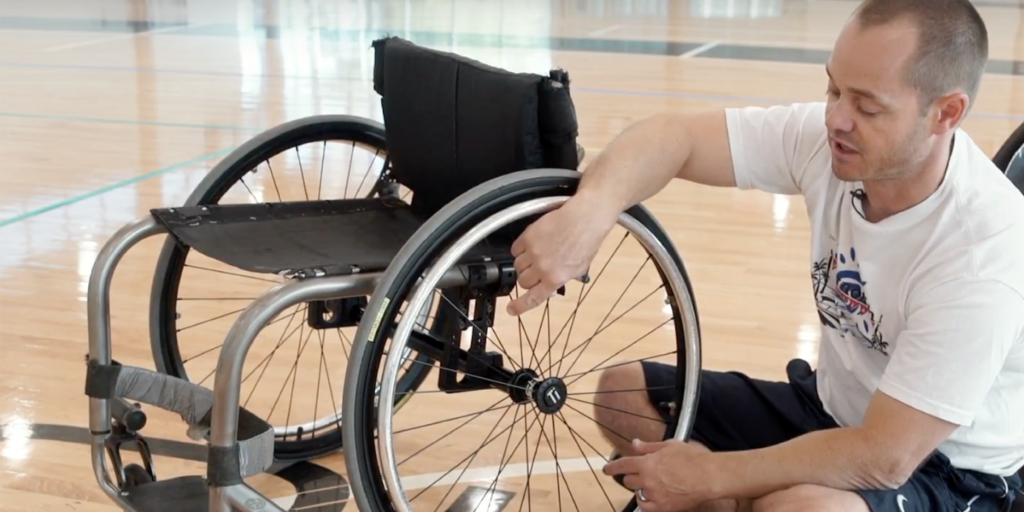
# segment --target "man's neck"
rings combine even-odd
[[[869,222],[876,223],[920,204],[936,191],[944,179],[952,151],[953,140],[949,139],[945,141],[915,169],[902,176],[889,179],[864,181],[863,186],[865,196],[862,202],[865,217]]]

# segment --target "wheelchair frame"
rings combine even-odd
[[[265,292],[247,307],[230,329],[220,352],[214,384],[210,439],[211,456],[208,476],[211,482],[239,482],[223,486],[211,485],[209,492],[209,512],[230,512],[232,507],[253,512],[267,510],[285,512],[280,507],[241,481],[241,473],[217,469],[220,464],[218,452],[232,452],[238,449],[240,390],[243,364],[253,342],[263,327],[276,316],[289,307],[302,302],[371,295],[382,273],[369,273],[290,280],[277,285]],[[89,359],[103,365],[113,364],[110,322],[110,294],[111,282],[118,263],[131,248],[149,237],[166,233],[166,229],[150,216],[135,220],[122,228],[111,237],[100,252],[93,266],[88,291]],[[98,482],[108,496],[127,511],[148,512],[134,507],[115,486],[106,470],[107,438],[112,432],[111,401],[118,398],[90,398],[90,422],[93,469]],[[444,286],[457,286],[467,283],[463,273],[449,269],[439,282]],[[487,282],[497,281],[497,264],[487,274]]]

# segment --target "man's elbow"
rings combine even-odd
[[[882,489],[889,490],[895,490],[905,485],[919,468],[920,462],[904,455],[905,454],[893,453],[883,457],[879,463],[876,477],[878,486]]]
[[[879,476],[879,482],[884,489],[895,489],[903,486],[913,475],[914,471],[918,470],[918,465],[909,463],[904,459],[895,458],[884,464]]]
[[[862,474],[867,481],[862,483],[874,489],[887,490],[893,490],[901,487],[906,484],[919,469],[926,458],[903,447],[888,446],[884,443],[876,442],[867,444],[873,448],[867,452],[872,454],[865,458],[864,470]]]

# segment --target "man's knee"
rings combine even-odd
[[[752,508],[754,512],[802,512],[812,510],[818,512],[870,512],[866,502],[856,493],[812,485],[799,485],[786,490],[774,493],[755,501]]]
[[[598,418],[616,414],[616,409],[624,409],[621,406],[633,403],[638,399],[647,400],[645,379],[642,367],[639,362],[618,366],[604,370],[599,374],[598,391],[594,400],[597,405]]]
[[[631,453],[629,446],[631,441],[636,438],[646,441],[660,440],[664,434],[665,424],[658,411],[650,402],[644,371],[641,363],[632,363],[607,369],[599,374],[598,391],[593,397],[595,419],[607,439],[623,454]]]

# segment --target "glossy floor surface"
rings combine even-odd
[[[217,161],[264,129],[313,114],[347,114],[381,120],[379,97],[372,90],[372,40],[388,33],[512,70],[545,74],[552,68],[568,69],[581,128],[579,140],[591,158],[629,123],[657,112],[821,100],[825,89],[824,63],[834,37],[857,2],[844,0],[364,0],[7,1],[0,8],[0,511],[118,510],[97,485],[90,464],[87,398],[83,395],[87,346],[86,295],[91,267],[101,247],[118,228],[153,209],[181,205]],[[676,332],[656,268],[639,243],[644,233],[611,236],[597,261],[610,262],[599,283],[573,283],[562,297],[516,322],[500,315],[494,335],[513,368],[530,367],[573,382],[562,415],[547,415],[507,402],[509,394],[491,390],[458,395],[439,394],[436,369],[394,417],[399,473],[415,510],[493,510],[619,510],[631,496],[599,472],[610,450],[593,423],[595,370],[626,360],[674,360]],[[807,223],[800,198],[673,184],[646,204],[668,232],[686,264],[700,312],[703,365],[778,380],[792,357],[816,362],[819,323],[811,300],[807,253]],[[237,271],[194,253],[176,270],[181,285],[158,304],[178,313],[156,338],[175,341],[178,355],[153,358],[149,321],[154,273],[163,238],[144,241],[121,263],[112,292],[114,359],[148,369],[173,366],[191,381],[212,387],[219,345],[244,306],[281,278]],[[309,329],[303,308],[295,307],[266,328],[248,356],[241,398],[251,410],[292,435],[318,418],[336,419],[353,329]],[[380,151],[343,140],[284,149],[227,192],[221,202],[267,202],[363,196],[383,163]],[[990,155],[1024,119],[1024,5],[1012,0],[978,0],[991,35],[991,60],[978,103],[964,126]],[[355,509],[342,458],[336,453],[249,479],[249,484],[288,508],[323,512]],[[206,453],[174,415],[146,408],[159,479],[204,473]]]

